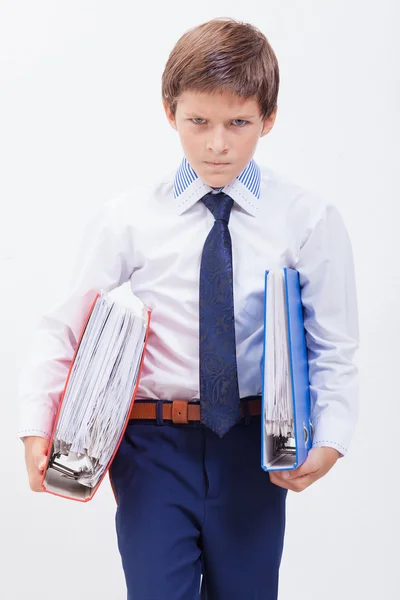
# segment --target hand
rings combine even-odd
[[[281,487],[297,492],[302,491],[327,473],[333,466],[341,455],[336,449],[329,447],[315,447],[310,449],[307,458],[304,463],[295,469],[290,471],[273,471],[269,472],[271,482]]]
[[[37,436],[28,436],[23,438],[25,449],[25,459],[29,480],[29,484],[32,491],[38,492],[42,492],[41,481],[44,468],[45,467],[47,454],[50,441],[45,438]]]

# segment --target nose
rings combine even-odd
[[[211,152],[216,155],[222,154],[227,151],[228,147],[226,138],[226,134],[223,130],[223,128],[215,128],[210,134],[207,144],[207,150]]]

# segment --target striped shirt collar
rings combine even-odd
[[[260,195],[261,172],[259,167],[252,158],[249,163],[235,179],[225,186],[214,191],[216,193],[221,190],[232,197],[235,202],[248,213],[255,216],[257,212]],[[210,192],[214,192],[213,188],[201,179],[193,169],[185,156],[174,176],[174,200],[177,213],[181,214],[192,206],[206,194]]]

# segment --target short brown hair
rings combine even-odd
[[[175,115],[177,100],[184,91],[191,90],[210,93],[228,91],[246,99],[254,97],[258,102],[262,119],[268,118],[277,105],[277,99],[279,88],[279,68],[276,56],[265,35],[251,24],[240,22],[230,18],[218,18],[206,22],[189,30],[181,36],[171,52],[162,75],[162,100],[167,101],[172,114]]]

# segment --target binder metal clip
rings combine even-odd
[[[75,470],[68,467],[55,460],[61,457],[61,453],[54,453],[51,457],[49,461],[48,468],[51,468],[59,472],[67,478],[77,480],[79,476],[79,472],[75,471]]]

